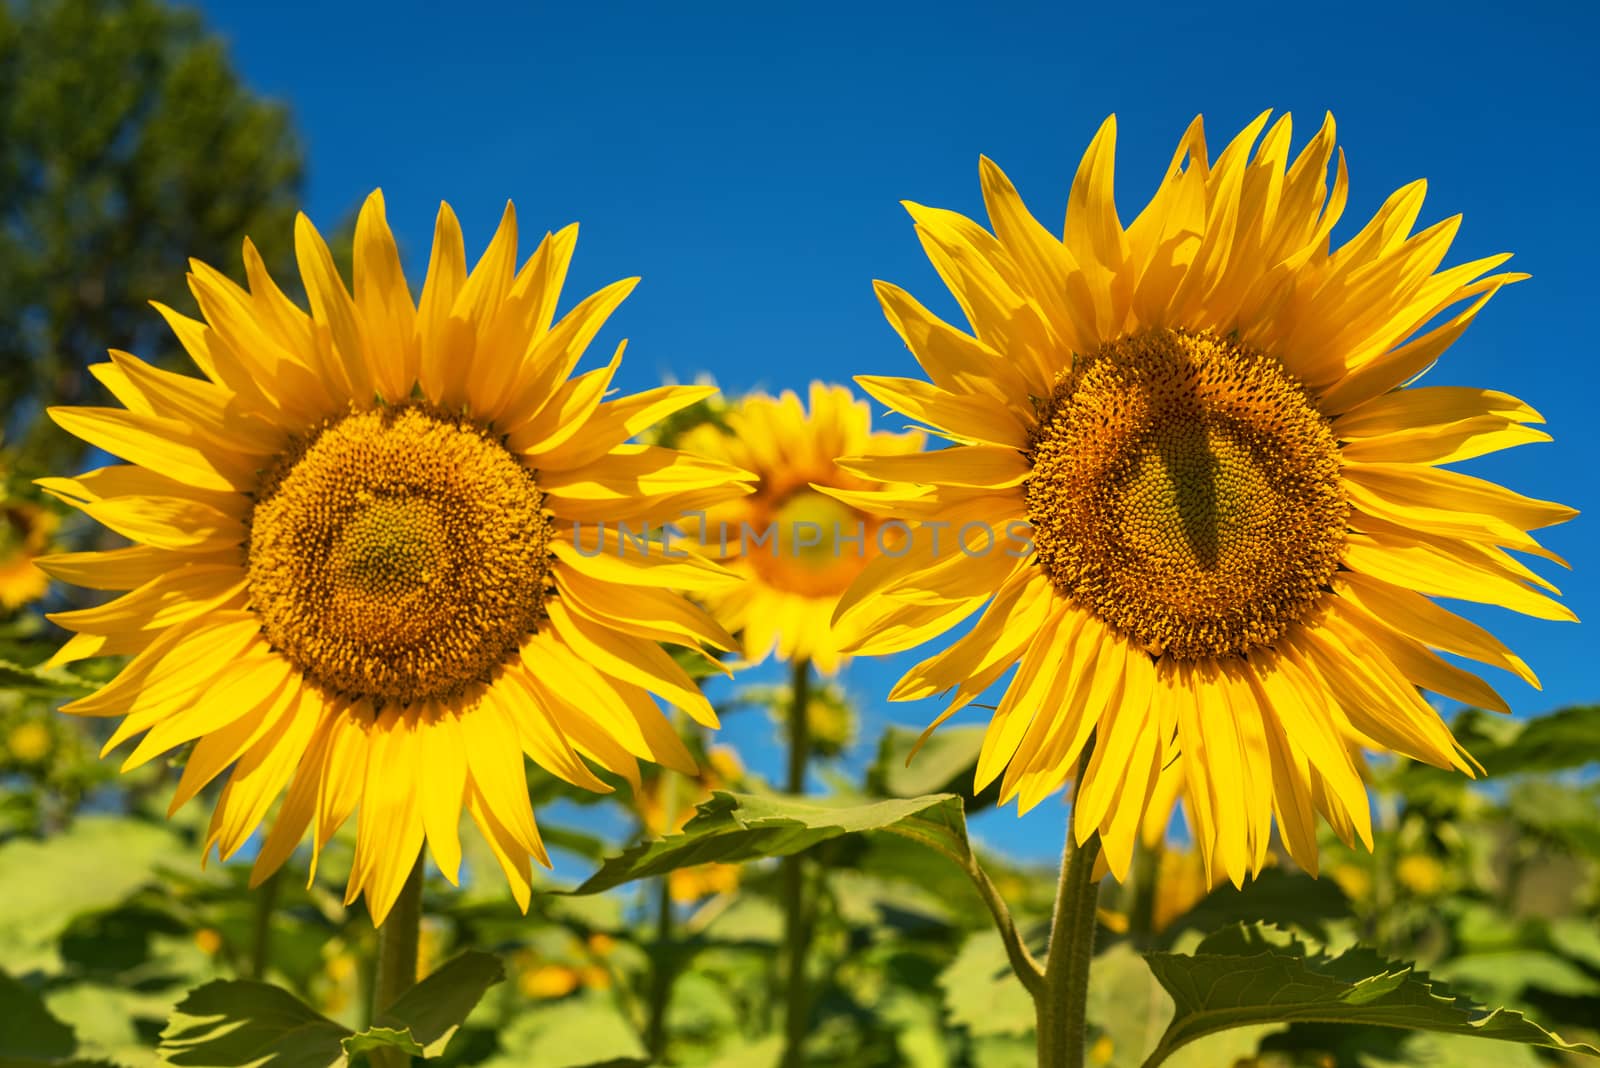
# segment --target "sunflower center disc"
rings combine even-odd
[[[1275,640],[1314,606],[1339,566],[1349,510],[1341,489],[1338,441],[1304,389],[1271,357],[1206,332],[1154,330],[1108,344],[1076,362],[1044,404],[1033,442],[1033,472],[1026,484],[1026,499],[1040,561],[1058,588],[1150,651],[1186,660],[1238,654]]]
[[[345,696],[404,702],[448,696],[470,683],[486,680],[541,619],[548,576],[549,525],[532,472],[476,425],[423,406],[400,406],[348,415],[294,446],[265,476],[249,521],[248,570],[251,603],[270,642],[311,678]]]

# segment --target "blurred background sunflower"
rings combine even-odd
[[[880,518],[827,491],[863,489],[870,485],[835,463],[836,456],[901,456],[921,451],[926,437],[920,432],[872,431],[870,407],[843,386],[812,382],[807,406],[792,390],[775,397],[757,393],[740,399],[716,421],[697,426],[682,438],[683,447],[752,472],[758,478],[754,493],[707,510],[698,540],[708,553],[747,580],[708,596],[707,603],[724,627],[740,635],[745,661],[754,665],[773,655],[789,663],[809,662],[824,674],[836,674],[844,660],[832,635],[831,617],[840,594],[881,551],[885,540],[897,549],[899,532],[882,529]]]

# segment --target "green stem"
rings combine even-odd
[[[254,903],[255,909],[248,978],[260,981],[264,976],[269,966],[273,918],[281,885],[282,867],[263,882],[256,895]]]
[[[654,934],[653,959],[648,1007],[646,1046],[654,1064],[665,1063],[666,1031],[666,1018],[670,1000],[671,982],[671,965],[668,959],[673,939],[672,904],[668,878],[664,875],[658,879],[655,889],[656,925]]]
[[[1097,834],[1082,846],[1076,845],[1070,814],[1042,984],[1036,996],[1038,1068],[1082,1068],[1084,1061],[1088,981],[1095,932],[1098,883],[1093,877],[1100,846]]]
[[[785,1038],[781,1068],[798,1068],[803,1062],[803,1047],[809,1022],[809,996],[806,986],[807,945],[810,925],[804,897],[804,867],[801,855],[785,857],[780,866],[780,883],[785,922],[783,959],[786,973]],[[788,720],[789,741],[787,791],[796,796],[804,794],[810,745],[807,712],[809,703],[810,661],[801,658],[793,666],[791,698]]]
[[[676,965],[672,951],[675,935],[673,909],[669,875],[661,875],[654,886],[656,921],[648,997],[645,1040],[653,1063],[666,1064],[667,1020]],[[663,823],[662,834],[673,834],[678,829],[679,799],[678,782],[663,769],[657,781],[662,803]],[[683,734],[683,722],[680,710],[674,707],[669,716],[674,731]]]
[[[423,877],[423,858],[420,854],[397,900],[378,932],[377,966],[373,984],[372,1015],[374,1021],[417,981]],[[372,1068],[405,1068],[412,1062],[408,1055],[394,1049],[381,1049],[370,1052]]]

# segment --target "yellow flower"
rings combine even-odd
[[[577,989],[581,983],[582,977],[577,969],[561,964],[546,964],[535,966],[520,973],[517,980],[518,989],[525,997],[542,1000],[562,998]]]
[[[1167,847],[1161,850],[1157,863],[1151,921],[1152,931],[1159,932],[1165,930],[1170,924],[1188,912],[1209,894],[1216,884],[1216,880],[1206,869],[1203,856],[1198,850],[1191,848],[1178,849]]]
[[[808,412],[797,395],[787,390],[778,398],[757,394],[742,399],[725,417],[725,428],[708,424],[696,428],[682,439],[685,447],[754,472],[760,480],[755,493],[708,511],[700,539],[748,581],[704,598],[722,623],[742,635],[744,656],[751,665],[775,653],[784,661],[810,660],[823,673],[837,672],[842,659],[829,622],[840,594],[879,553],[881,543],[896,548],[898,532],[874,516],[818,491],[817,487],[861,489],[869,484],[834,463],[839,455],[902,456],[922,449],[923,433],[872,432],[870,408],[845,387],[811,383]]]
[[[48,577],[37,565],[37,559],[47,547],[59,522],[56,515],[35,503],[19,500],[0,500],[0,613],[11,612],[43,596],[48,587]]]
[[[1437,894],[1444,886],[1446,874],[1445,868],[1437,858],[1424,854],[1411,854],[1401,858],[1396,865],[1395,872],[1397,880],[1414,894],[1425,897]]]
[[[6,740],[6,747],[11,756],[21,764],[37,764],[45,759],[53,747],[53,738],[49,729],[45,724],[37,721],[26,721],[15,726],[8,734]]]
[[[176,376],[120,351],[92,370],[124,407],[53,409],[55,421],[87,442],[130,462],[77,477],[42,479],[42,486],[135,543],[124,549],[50,557],[40,565],[66,582],[132,592],[105,605],[52,617],[76,634],[54,660],[134,653],[124,672],[97,694],[66,707],[78,715],[124,717],[107,748],[144,733],[125,769],[194,740],[173,807],[232,767],[206,838],[226,859],[243,845],[281,791],[286,797],[255,862],[255,881],[278,868],[311,829],[313,869],[327,839],[359,809],[349,901],[364,892],[375,923],[386,915],[425,842],[441,872],[454,881],[460,865],[459,814],[465,808],[491,845],[521,907],[527,908],[531,857],[548,864],[525,787],[524,755],[569,783],[607,791],[584,759],[637,783],[639,758],[692,773],[695,764],[650,696],[655,693],[715,727],[712,707],[657,641],[732,649],[732,638],[673,590],[715,589],[731,576],[698,556],[578,551],[600,522],[659,523],[748,491],[733,466],[626,441],[652,422],[709,394],[709,388],[670,386],[602,402],[619,362],[572,377],[583,350],[636,280],[609,285],[552,323],[577,228],[547,236],[519,270],[512,208],[470,273],[454,213],[441,207],[428,275],[414,304],[377,194],[371,195],[357,222],[353,296],[309,220],[297,219],[296,247],[311,314],[287,300],[246,242],[247,290],[200,262],[189,278],[204,321],[160,309],[205,377]]]
[[[1348,861],[1343,861],[1330,868],[1329,875],[1351,901],[1363,901],[1371,891],[1372,881],[1370,873],[1364,868]]]
[[[214,956],[221,951],[224,943],[221,934],[215,929],[207,927],[196,930],[194,934],[194,940],[197,947],[208,956]]]
[[[668,887],[669,895],[673,901],[682,904],[691,904],[708,897],[732,892],[738,888],[740,880],[740,870],[738,865],[719,862],[710,863],[675,869],[668,876]]]
[[[1112,872],[1124,878],[1141,821],[1165,823],[1180,792],[1201,854],[1237,884],[1265,863],[1274,815],[1290,855],[1314,872],[1316,812],[1346,841],[1371,841],[1369,804],[1352,748],[1388,750],[1471,774],[1473,766],[1418,687],[1485,708],[1507,707],[1484,681],[1438,657],[1433,649],[1464,655],[1536,680],[1527,666],[1488,634],[1430,600],[1440,596],[1492,603],[1550,620],[1574,617],[1535,587],[1552,588],[1505,549],[1550,556],[1526,531],[1570,519],[1575,512],[1439,466],[1546,436],[1533,409],[1502,393],[1459,387],[1411,387],[1498,289],[1524,276],[1491,272],[1509,257],[1495,256],[1439,271],[1459,219],[1410,234],[1424,196],[1420,181],[1394,193],[1365,228],[1335,250],[1327,238],[1347,198],[1342,156],[1330,196],[1326,182],[1335,144],[1331,117],[1290,166],[1290,120],[1260,116],[1210,163],[1198,118],[1185,135],[1151,202],[1125,227],[1112,201],[1115,122],[1108,119],[1088,150],[1069,194],[1063,240],[1033,219],[998,166],[982,160],[981,182],[993,232],[953,212],[908,205],[926,250],[972,325],[972,335],[943,322],[894,285],[877,286],[886,314],[931,379],[859,378],[870,395],[961,442],[920,456],[840,460],[847,471],[889,484],[876,493],[832,492],[857,508],[920,520],[909,553],[873,564],[841,599],[835,629],[845,652],[890,653],[916,646],[989,606],[955,645],[910,670],[892,694],[906,700],[954,690],[953,714],[1018,665],[990,722],[976,777],[1027,809],[1065,785],[1091,747],[1074,805],[1077,840],[1100,834]],[[932,523],[1027,530],[1016,550],[961,557],[929,550]]]

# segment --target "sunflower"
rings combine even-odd
[[[887,543],[893,551],[899,531],[882,526],[878,517],[827,495],[825,489],[863,490],[872,485],[834,463],[838,455],[903,456],[922,450],[926,436],[919,431],[899,433],[872,430],[870,407],[843,386],[811,383],[808,411],[794,391],[775,397],[755,393],[734,404],[718,423],[701,424],[682,439],[685,447],[756,473],[759,480],[755,493],[708,511],[699,541],[748,581],[708,596],[707,603],[727,629],[742,633],[744,658],[753,665],[773,654],[790,663],[809,661],[826,674],[836,673],[843,660],[829,623],[840,595]]]
[[[979,169],[992,231],[956,213],[907,204],[927,254],[972,325],[970,334],[939,319],[897,286],[877,284],[885,314],[931,379],[860,378],[869,394],[961,443],[923,456],[840,460],[862,478],[917,486],[833,495],[866,511],[962,525],[1029,524],[1028,551],[982,557],[928,554],[924,521],[912,533],[917,551],[873,562],[841,600],[836,620],[845,650],[877,654],[911,648],[988,606],[964,637],[910,670],[892,692],[898,700],[955,692],[939,723],[1016,667],[987,729],[976,776],[1028,810],[1078,772],[1073,833],[1080,844],[1099,833],[1112,871],[1124,878],[1140,822],[1164,823],[1179,794],[1201,853],[1237,884],[1265,864],[1274,817],[1288,854],[1315,872],[1317,812],[1347,841],[1371,842],[1369,806],[1358,764],[1361,750],[1385,750],[1470,774],[1474,765],[1418,689],[1505,712],[1506,705],[1484,681],[1438,656],[1440,650],[1506,669],[1537,686],[1529,667],[1484,630],[1436,604],[1435,596],[1493,604],[1549,620],[1575,618],[1543,591],[1558,592],[1506,549],[1557,559],[1526,532],[1571,518],[1576,512],[1440,466],[1547,436],[1534,409],[1498,391],[1412,385],[1515,273],[1491,273],[1510,257],[1502,254],[1440,270],[1460,217],[1414,232],[1426,184],[1402,187],[1349,242],[1329,244],[1348,192],[1343,155],[1328,190],[1336,137],[1332,118],[1290,164],[1290,119],[1259,116],[1210,163],[1199,118],[1189,127],[1149,204],[1125,227],[1113,203],[1114,118],[1093,139],[1070,190],[1062,239],[1028,214],[1010,180],[986,158]]]
[[[693,774],[696,766],[650,695],[663,697],[710,727],[717,719],[698,688],[657,642],[731,650],[732,637],[674,590],[708,590],[737,579],[695,555],[576,551],[575,525],[611,520],[645,524],[748,491],[735,468],[668,449],[625,443],[645,426],[709,394],[709,388],[670,386],[602,402],[619,362],[571,377],[585,347],[637,280],[613,283],[553,321],[577,228],[547,236],[519,270],[513,208],[469,274],[456,216],[442,205],[421,300],[413,304],[378,192],[363,205],[355,236],[353,297],[310,221],[296,220],[296,252],[312,311],[304,312],[274,284],[252,244],[244,243],[248,290],[199,262],[188,278],[203,321],[157,306],[205,377],[174,375],[120,351],[92,371],[124,407],[52,409],[62,428],[129,463],[40,484],[133,543],[124,549],[53,556],[40,563],[52,576],[90,588],[133,591],[104,605],[51,617],[76,633],[54,660],[132,653],[122,673],[98,693],[64,707],[79,716],[123,717],[106,750],[143,733],[123,770],[193,741],[173,803],[174,810],[231,767],[205,841],[226,859],[245,842],[281,791],[285,797],[254,864],[255,882],[279,867],[311,828],[312,866],[331,835],[360,809],[347,901],[364,893],[375,923],[385,917],[425,843],[441,872],[457,879],[463,808],[488,840],[522,908],[530,897],[530,857],[548,864],[527,793],[523,755],[568,782],[600,792],[609,789],[590,764],[638,784],[638,758]]]
[[[58,518],[54,513],[30,501],[19,499],[0,499],[0,614],[11,612],[43,596],[48,588],[48,577],[38,566],[39,555],[47,549],[58,524]]]

